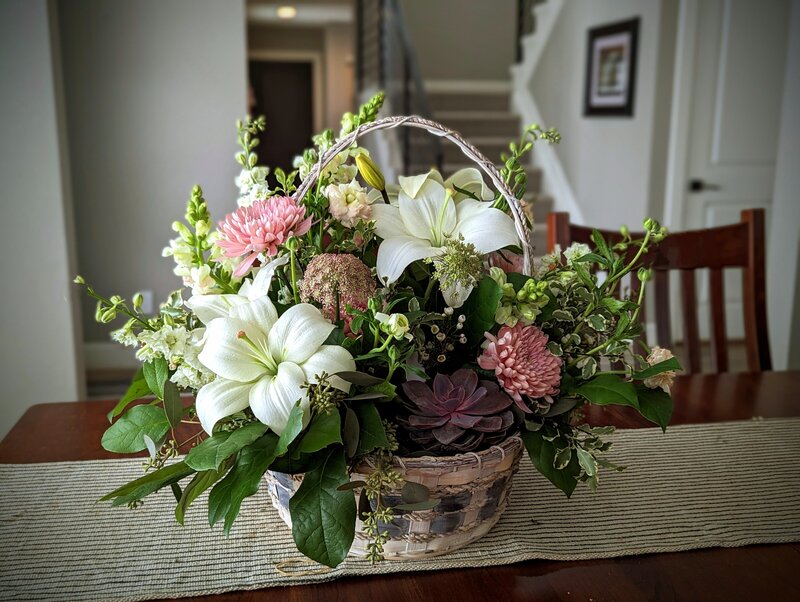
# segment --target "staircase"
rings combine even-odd
[[[518,138],[524,127],[519,117],[510,111],[510,96],[508,92],[498,92],[428,91],[428,99],[433,119],[455,130],[472,143],[488,157],[500,164],[500,155],[508,150],[509,142]],[[527,170],[527,191],[522,200],[531,207],[534,218],[533,242],[536,256],[547,253],[546,219],[553,206],[552,198],[541,193],[541,170],[531,165]],[[476,166],[466,159],[455,145],[444,141],[442,147],[443,159],[442,168],[443,176],[447,177],[459,169]],[[430,134],[420,130],[413,130],[411,134],[411,158],[409,169],[410,174],[425,173],[432,165],[414,161],[414,157],[425,156],[423,152],[417,153],[415,149],[421,150]]]

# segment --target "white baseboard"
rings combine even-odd
[[[425,80],[424,85],[427,93],[437,93],[446,94],[450,93],[489,94],[507,94],[511,92],[512,86],[510,81],[502,80]]]
[[[87,370],[117,369],[126,368],[137,368],[141,365],[135,356],[135,349],[130,347],[124,347],[121,345],[110,341],[108,342],[85,342],[83,345],[83,350],[85,366]]]

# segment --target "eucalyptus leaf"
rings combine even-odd
[[[380,384],[386,381],[385,380],[362,372],[354,371],[343,371],[333,374],[352,384],[359,386],[368,386]]]
[[[158,448],[156,446],[154,441],[146,434],[144,434],[143,439],[146,447],[151,458],[156,458]]]
[[[401,492],[401,497],[404,503],[409,504],[424,502],[428,501],[430,498],[430,490],[424,485],[410,481],[406,481],[403,486]]]
[[[343,441],[347,457],[351,458],[355,456],[358,450],[360,433],[359,420],[354,410],[348,407],[346,409],[344,426],[343,431]]]
[[[203,441],[191,449],[185,458],[186,464],[198,471],[218,469],[223,462],[241,449],[257,440],[266,432],[267,426],[258,422],[254,422],[231,432],[218,432]]]
[[[436,507],[440,503],[440,499],[431,499],[429,500],[420,502],[412,503],[404,503],[394,506],[394,509],[406,511],[411,512],[424,511],[432,509]]]
[[[326,458],[320,466],[306,474],[299,488],[290,499],[289,508],[292,521],[292,535],[298,550],[309,558],[330,567],[335,567],[343,561],[349,552],[355,533],[356,503],[352,492],[338,490],[339,486],[349,481],[347,466],[342,448],[338,447],[330,450]]]
[[[143,436],[147,435],[154,442],[161,440],[169,430],[170,426],[162,409],[151,405],[139,405],[130,409],[105,431],[101,440],[102,447],[108,451],[119,453],[132,453],[144,450],[147,447]]]
[[[358,401],[373,400],[384,399],[387,397],[384,393],[376,392],[364,392],[349,397],[344,400],[347,401]]]
[[[350,481],[341,485],[337,487],[337,490],[342,491],[349,491],[366,486],[366,482],[362,480],[357,480],[355,481]]]

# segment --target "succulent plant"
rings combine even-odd
[[[435,375],[432,384],[419,381],[411,381],[403,384],[402,389],[410,412],[408,416],[399,420],[411,442],[425,451],[437,453],[455,453],[472,451],[498,443],[504,439],[515,421],[511,411],[512,399],[499,389],[498,385],[489,381],[480,381],[476,372],[468,369],[461,369],[449,376],[439,373]]]

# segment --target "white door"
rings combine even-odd
[[[772,0],[761,2],[750,0],[683,0],[679,29],[676,89],[683,97],[683,111],[672,111],[685,129],[683,164],[677,172],[681,181],[675,183],[675,203],[666,218],[674,230],[696,229],[739,222],[741,209],[762,207],[767,209],[767,224],[772,196],[787,48],[790,0]],[[731,339],[743,338],[740,270],[731,270],[725,276],[728,335]],[[708,294],[707,275],[701,274],[698,291],[699,301],[698,314],[701,337],[708,339]],[[680,338],[681,320],[674,316],[675,338]]]

